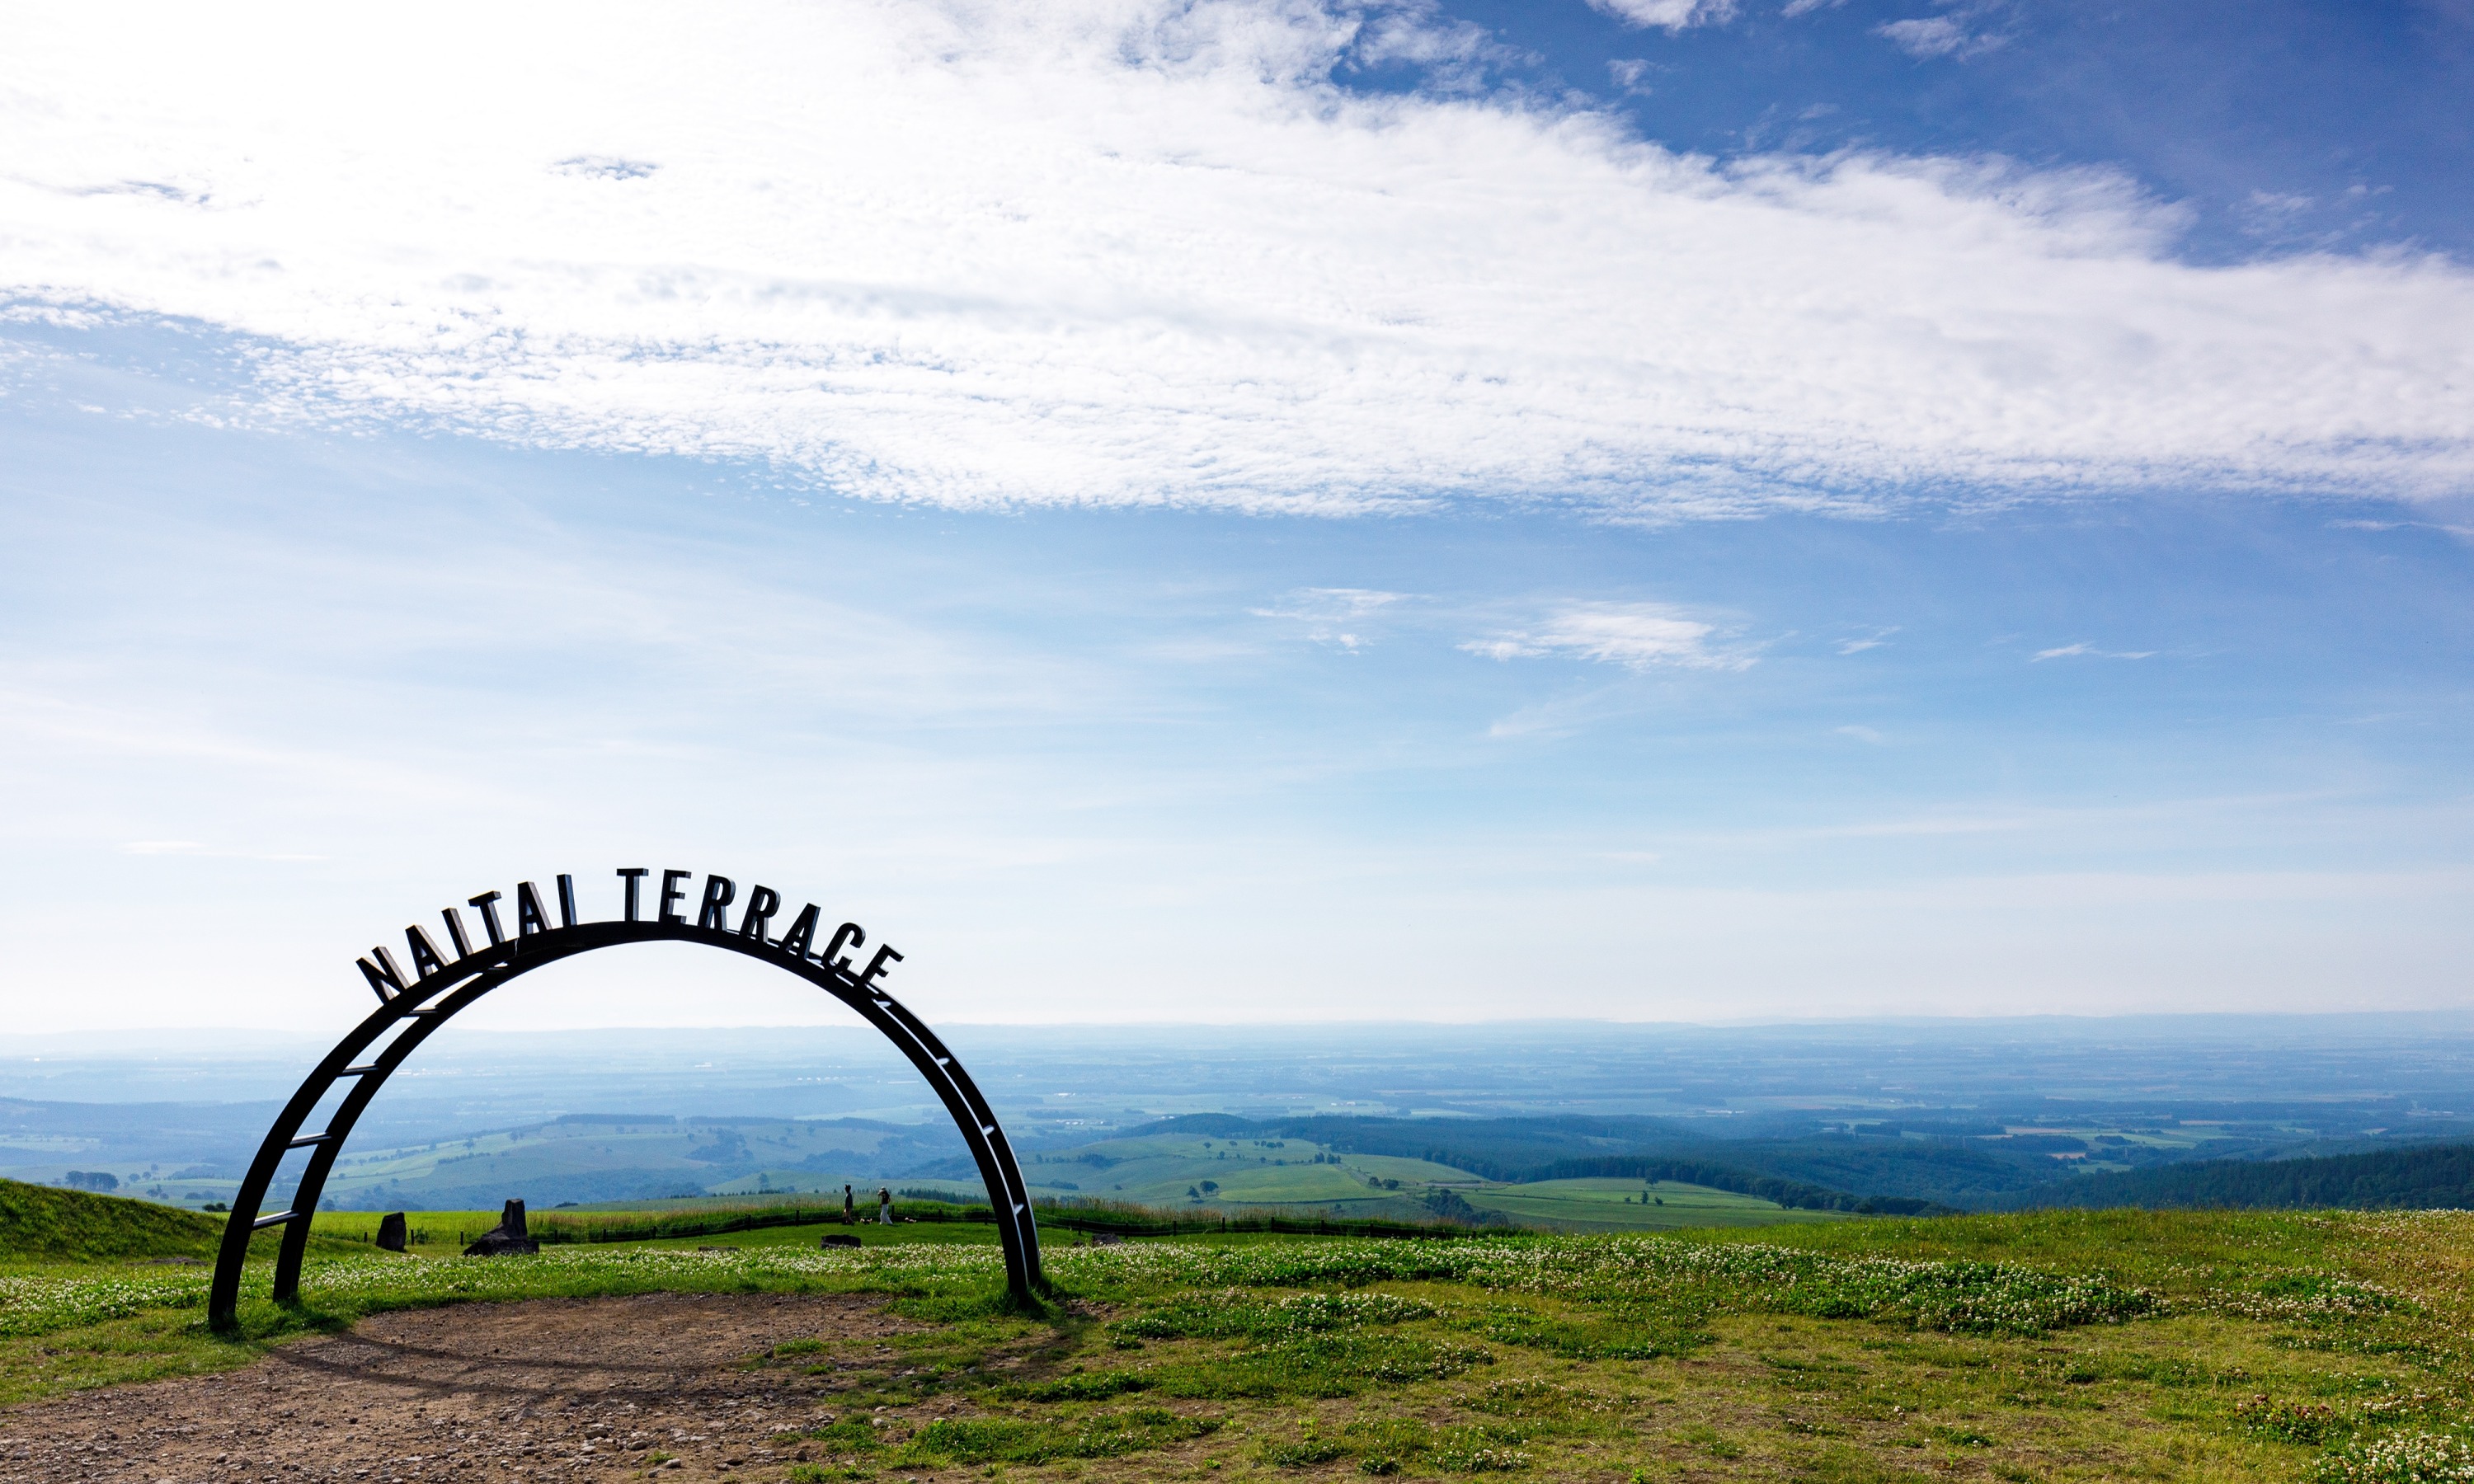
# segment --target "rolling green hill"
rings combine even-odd
[[[82,1262],[152,1257],[211,1258],[221,1236],[222,1219],[145,1201],[0,1180],[0,1262]]]
[[[2017,1204],[2027,1207],[2140,1208],[2474,1209],[2474,1143],[2324,1157],[2261,1161],[2206,1161],[2149,1170],[2086,1176],[2029,1193]]]

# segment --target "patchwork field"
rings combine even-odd
[[[1522,1185],[1471,1186],[1462,1194],[1480,1210],[1499,1211],[1521,1225],[1578,1231],[1661,1231],[1698,1227],[1760,1226],[1856,1219],[1840,1213],[1789,1209],[1760,1198],[1675,1182],[1574,1178]]]
[[[1055,1199],[1089,1195],[1164,1207],[1184,1206],[1215,1210],[1293,1209],[1298,1214],[1361,1219],[1414,1219],[1431,1214],[1438,1191],[1465,1200],[1478,1213],[1494,1212],[1518,1225],[1575,1231],[1652,1231],[1834,1219],[1831,1214],[1789,1209],[1768,1200],[1670,1181],[1586,1179],[1516,1184],[1492,1183],[1467,1170],[1419,1159],[1343,1152],[1303,1139],[1242,1139],[1155,1137],[1097,1143],[1067,1157],[1035,1157],[1024,1162],[1025,1177],[1037,1194]],[[974,1186],[956,1181],[949,1188],[977,1198]]]
[[[554,1248],[532,1259],[395,1257],[324,1238],[296,1309],[251,1300],[240,1337],[210,1336],[198,1322],[206,1274],[195,1263],[13,1257],[0,1287],[0,1478],[57,1479],[104,1455],[132,1478],[223,1473],[215,1459],[247,1456],[352,1473],[420,1455],[428,1472],[556,1468],[563,1476],[762,1480],[1294,1478],[1511,1473],[1544,1479],[2459,1480],[2474,1476],[2465,1419],[2474,1415],[2474,1216],[2456,1214],[2065,1213],[1932,1220],[1841,1220],[1737,1231],[1382,1241],[1190,1238],[1048,1249],[1056,1300],[1037,1313],[1007,1310],[985,1228],[862,1230],[875,1245],[837,1253],[759,1233],[693,1243]]]

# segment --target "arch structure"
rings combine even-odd
[[[986,1185],[1005,1256],[1008,1288],[1018,1301],[1045,1291],[1032,1208],[1009,1142],[972,1079],[932,1030],[877,984],[901,954],[882,945],[863,969],[843,953],[867,942],[858,923],[842,923],[817,950],[818,908],[808,904],[777,938],[771,926],[783,900],[770,887],[753,886],[734,926],[730,912],[737,887],[727,876],[707,875],[700,896],[681,889],[691,872],[664,871],[656,911],[643,914],[646,870],[618,871],[624,884],[624,910],[617,921],[585,922],[577,916],[572,876],[558,875],[556,925],[533,882],[519,883],[512,934],[502,925],[497,891],[470,898],[485,931],[477,946],[458,908],[441,913],[451,950],[443,953],[424,926],[407,927],[408,974],[382,946],[357,964],[380,1002],[306,1077],[267,1134],[235,1197],[224,1231],[209,1296],[209,1322],[221,1329],[234,1323],[244,1264],[255,1232],[284,1227],[272,1290],[279,1303],[295,1301],[311,1222],[329,1173],[355,1122],[391,1074],[453,1016],[525,972],[597,949],[651,942],[686,942],[740,953],[791,972],[844,1003],[892,1041],[934,1089],[964,1138]],[[260,1214],[270,1188],[287,1154],[309,1150],[286,1210]],[[304,1127],[330,1091],[346,1089],[316,1132]]]

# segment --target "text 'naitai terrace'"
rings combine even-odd
[[[690,890],[694,872],[661,870],[656,887],[648,868],[618,868],[621,915],[608,922],[655,923],[743,940],[798,959],[825,964],[867,990],[904,957],[889,945],[879,945],[862,969],[844,954],[866,945],[867,934],[857,922],[842,922],[817,946],[821,914],[815,904],[803,905],[776,939],[771,924],[782,913],[785,899],[769,885],[752,885],[741,903],[735,880],[720,874],[705,874],[700,890]],[[428,929],[417,923],[404,929],[409,975],[385,946],[376,946],[356,965],[382,1002],[426,979],[447,972],[477,954],[493,960],[522,950],[529,941],[589,924],[579,914],[573,875],[555,876],[555,925],[541,892],[532,881],[518,881],[511,903],[498,890],[486,891],[467,900],[478,919],[483,941],[476,944],[461,908],[449,907],[440,913],[450,952],[443,952]]]

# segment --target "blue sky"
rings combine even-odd
[[[2474,228],[2463,182],[2474,170],[2474,124],[2461,101],[2474,86],[2474,9],[2442,0],[2335,4],[2274,0],[2178,0],[2172,3],[1841,3],[1701,6],[1680,29],[1628,22],[1622,6],[1490,5],[1450,8],[1490,34],[1502,79],[1609,94],[1647,137],[1719,156],[1781,149],[1816,153],[1860,148],[1914,155],[1999,153],[2032,166],[2119,170],[2189,214],[2182,253],[2225,262],[2268,252],[2411,244],[2462,254]],[[1676,7],[1646,0],[1640,12],[1670,13]]]
[[[606,30],[424,13],[346,86],[310,42],[24,17],[5,47],[18,167],[0,185],[0,740],[12,1013],[23,1028],[327,1023],[355,1011],[351,955],[475,891],[567,870],[607,896],[617,865],[716,869],[823,901],[905,946],[905,992],[947,1020],[1685,1017],[2460,1006],[2474,899],[2467,761],[2474,336],[2463,108],[2474,16],[2464,6],[1579,5],[1488,9],[1093,5],[1022,17],[897,7],[759,7],[705,27],[655,11]],[[827,1017],[763,979],[650,953],[501,1008],[502,1024],[764,1022]]]

